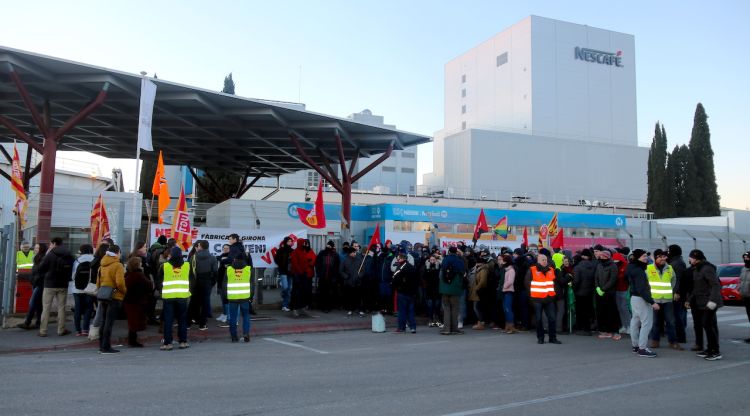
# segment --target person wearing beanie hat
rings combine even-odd
[[[653,300],[651,289],[646,271],[648,264],[648,256],[645,250],[637,249],[632,252],[632,259],[626,270],[625,274],[630,284],[632,317],[630,323],[630,330],[632,351],[640,357],[649,358],[653,358],[657,356],[648,347],[648,339],[653,323],[654,311],[658,311],[661,307]]]
[[[620,335],[629,333],[629,327],[631,319],[631,314],[629,306],[629,282],[625,277],[625,273],[628,263],[626,256],[619,250],[612,254],[612,261],[617,265],[618,273],[616,287],[616,302],[620,320],[620,327],[619,331]]]
[[[616,264],[611,261],[611,252],[607,249],[598,244],[595,248],[599,261],[597,265],[595,274],[596,298],[597,325],[600,339],[610,339],[617,340],[621,339],[621,335],[617,333],[619,326],[619,314],[617,310],[616,299],[616,288],[618,269]]]
[[[660,308],[654,311],[654,316],[653,325],[649,337],[649,348],[658,348],[661,336],[663,333],[662,327],[666,327],[666,334],[670,347],[680,351],[684,349],[676,339],[675,322],[673,307],[674,290],[676,286],[676,276],[671,266],[667,264],[667,252],[658,248],[653,254],[654,263],[648,265],[646,271],[649,282],[651,286],[651,292],[655,302]]]
[[[574,266],[573,273],[573,290],[575,297],[576,312],[575,333],[578,335],[590,336],[594,312],[593,308],[594,300],[595,278],[597,265],[593,260],[593,254],[591,250],[587,248],[581,251],[581,260]]]
[[[674,297],[674,308],[676,338],[678,343],[686,344],[687,310],[684,305],[684,300],[687,299],[687,295],[692,289],[692,274],[687,272],[687,266],[682,257],[682,250],[680,246],[673,244],[668,247],[668,261],[675,274],[676,282]]]
[[[745,252],[742,256],[744,266],[741,271],[740,275],[739,292],[742,297],[743,301],[749,321],[750,321],[750,252]],[[750,343],[750,338],[746,338],[743,342]]]
[[[180,349],[188,348],[187,337],[187,304],[190,297],[189,285],[190,263],[184,262],[183,255],[183,250],[176,246],[171,249],[168,261],[164,263],[163,272],[163,288],[162,292],[164,323],[163,329],[164,341],[160,349],[166,351],[172,351],[173,333],[173,322],[177,319],[178,329],[178,340]]]
[[[696,249],[690,252],[689,261],[692,267],[693,287],[686,300],[685,307],[691,309],[693,315],[696,344],[693,349],[697,349],[703,346],[703,333],[705,332],[707,343],[707,348],[697,353],[698,356],[710,361],[720,360],[722,356],[719,349],[718,326],[716,312],[723,304],[721,293],[721,284],[717,275],[715,266],[708,262],[703,252]]]
[[[328,240],[326,247],[317,254],[315,262],[315,270],[318,281],[318,296],[319,306],[322,312],[327,313],[333,308],[335,290],[335,286],[338,281],[340,265],[340,257],[337,252],[334,240]]]

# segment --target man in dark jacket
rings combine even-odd
[[[62,238],[56,237],[51,240],[50,249],[42,261],[39,267],[39,274],[44,278],[44,288],[42,298],[42,303],[43,307],[42,311],[41,324],[38,335],[46,338],[48,329],[49,317],[53,301],[54,299],[57,304],[57,332],[60,337],[71,333],[65,326],[65,310],[69,283],[72,277],[72,268],[74,259],[70,251],[62,245]]]
[[[282,311],[288,312],[290,304],[290,296],[292,288],[292,284],[291,263],[290,259],[292,251],[292,238],[287,236],[283,240],[275,255],[274,260],[278,268],[282,301]]]
[[[604,339],[611,338],[617,340],[621,339],[621,335],[617,332],[620,326],[619,321],[619,314],[616,303],[616,287],[618,271],[617,265],[611,261],[612,252],[606,248],[599,246],[594,249],[600,263],[597,264],[595,274],[597,323],[600,339]]]
[[[593,311],[596,265],[592,260],[593,254],[588,248],[581,251],[581,259],[574,268],[573,277],[573,290],[575,295],[576,321],[575,325],[577,330],[575,334],[590,336],[593,316]]]
[[[443,318],[444,327],[441,335],[464,334],[458,327],[458,321],[460,306],[460,300],[464,292],[464,277],[466,268],[464,260],[458,256],[458,249],[453,245],[449,250],[441,265],[440,276],[439,291],[442,296]]]
[[[191,261],[191,271],[195,280],[195,292],[192,294],[190,303],[196,302],[196,313],[199,329],[202,331],[207,330],[207,320],[211,315],[211,308],[210,304],[211,290],[215,282],[218,267],[216,259],[209,251],[209,243],[205,240],[199,240],[196,248],[196,252]]]
[[[687,310],[684,306],[687,295],[692,289],[692,274],[686,273],[687,267],[682,257],[682,248],[678,245],[670,245],[668,248],[668,262],[675,274],[676,278],[676,283],[674,297],[674,308],[676,335],[677,343],[686,343]]]
[[[359,310],[360,316],[365,317],[362,310],[361,291],[361,282],[364,272],[362,265],[363,261],[363,256],[354,248],[348,247],[345,249],[347,254],[339,269],[340,276],[342,283],[342,299],[344,307],[347,311],[347,316],[352,318],[354,310]]]
[[[514,280],[514,296],[513,303],[515,323],[516,329],[520,332],[524,332],[530,327],[529,308],[529,294],[525,286],[524,281],[521,277],[526,275],[529,265],[525,255],[525,251],[521,248],[518,248],[513,251],[512,258],[513,266],[516,272],[516,277]]]
[[[697,353],[698,356],[710,361],[720,360],[722,356],[719,349],[718,338],[718,325],[716,315],[716,310],[724,305],[721,294],[721,284],[716,272],[716,267],[707,261],[704,253],[700,250],[692,250],[689,255],[689,261],[692,267],[693,287],[686,300],[685,307],[692,310],[694,323],[696,346],[703,346],[703,331],[705,331],[707,340],[707,349]]]
[[[326,313],[332,309],[334,297],[334,289],[338,281],[339,270],[340,266],[340,258],[336,250],[334,241],[330,240],[327,243],[326,248],[320,251],[316,258],[316,263],[315,267],[318,280],[318,299],[321,310]]]
[[[654,311],[658,311],[660,307],[654,300],[651,294],[650,286],[646,272],[646,268],[648,263],[648,254],[643,250],[637,249],[633,251],[632,260],[628,266],[625,273],[625,277],[628,281],[631,294],[631,303],[632,315],[630,325],[631,344],[633,348],[633,353],[637,353],[639,357],[652,358],[657,356],[648,347],[648,339],[653,323]]]
[[[222,313],[216,320],[220,322],[218,327],[229,327],[228,321],[229,315],[229,304],[227,296],[227,283],[226,268],[229,266],[225,263],[227,258],[228,260],[230,245],[225,243],[222,247],[222,251],[220,255],[215,257],[218,265],[217,274],[217,293],[221,298],[223,308]]]
[[[418,275],[415,268],[408,261],[408,253],[402,252],[397,256],[397,268],[393,275],[392,283],[393,289],[397,292],[398,306],[398,326],[395,332],[400,333],[405,332],[407,323],[408,323],[411,333],[416,333],[415,310],[415,302],[418,289],[419,281]]]

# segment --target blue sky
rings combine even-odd
[[[443,67],[447,61],[531,14],[634,34],[636,49],[639,144],[649,146],[656,120],[665,123],[670,147],[688,142],[696,103],[703,102],[708,114],[722,206],[750,208],[750,193],[746,189],[747,156],[741,150],[749,137],[741,124],[750,113],[749,55],[744,50],[749,39],[750,2],[736,1],[640,1],[618,2],[592,1],[388,1],[165,1],[28,1],[3,3],[3,23],[0,27],[0,45],[8,46],[125,71],[157,73],[160,78],[204,88],[221,89],[224,75],[233,72],[239,96],[303,102],[313,111],[342,116],[367,108],[401,129],[431,135],[443,126]],[[419,173],[430,172],[432,160],[431,144],[419,149]],[[132,187],[132,167],[125,161],[102,162],[105,173],[113,165],[124,168],[127,187]]]

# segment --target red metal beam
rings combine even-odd
[[[95,99],[75,115],[68,120],[62,127],[54,132],[52,139],[59,142],[63,136],[71,129],[87,117],[98,107],[104,102],[109,88],[109,83],[105,82],[102,88]],[[49,137],[46,134],[45,137]]]
[[[23,185],[25,190],[28,192],[29,186],[31,167],[30,168],[32,154],[33,150],[32,146],[28,145],[27,144],[27,148],[24,168]],[[37,167],[41,168],[38,163]]]
[[[352,179],[352,184],[368,173],[375,167],[390,157],[394,147],[394,143],[392,141],[388,147],[385,153],[378,158],[378,159],[374,161],[355,175]]]
[[[12,182],[12,179],[10,175],[4,171],[2,170],[0,170],[0,176],[4,177],[5,178],[10,182]]]
[[[7,151],[4,146],[0,146],[0,151],[5,157],[10,165],[12,165],[12,157]]]
[[[31,137],[22,131],[17,127],[9,120],[2,116],[0,116],[0,123],[7,128],[21,140],[33,147],[38,153],[43,153],[43,147]]]
[[[16,87],[25,105],[31,114],[32,117],[39,130],[45,138],[50,136],[50,126],[46,125],[36,106],[33,102],[29,93],[25,86],[21,80],[20,77],[13,66],[9,64],[10,70],[10,76]]]
[[[259,174],[248,184],[238,193],[237,198],[239,198],[243,196],[258,180],[262,178],[262,174],[263,173]]]
[[[324,166],[328,172],[330,176],[338,181],[338,178],[336,173],[329,164],[328,159],[318,147],[318,152],[321,160],[322,160]],[[339,187],[340,185],[340,180],[338,183]]]
[[[297,138],[294,134],[290,134],[289,136],[295,147],[298,153],[303,160],[307,163],[309,167],[315,170],[339,192],[342,193],[343,189],[342,185],[337,178],[331,176],[318,166],[307,154],[302,147]]]
[[[248,178],[249,174],[249,169],[246,169],[244,174],[243,177],[239,183],[238,188],[234,195],[235,195],[236,198],[240,198],[237,195],[241,194],[240,193],[244,188]]]
[[[348,175],[351,179],[354,170],[358,161],[360,150],[361,149],[357,148],[353,157],[351,163],[350,161],[350,166],[348,171]]]

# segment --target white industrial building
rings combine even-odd
[[[638,147],[636,114],[635,43],[631,35],[535,16],[530,16],[449,62],[445,66],[444,128],[435,134],[433,172],[424,176],[424,192],[471,198],[489,197],[508,200],[516,196],[539,202],[594,200],[615,204],[639,205],[645,202],[647,148]]]

